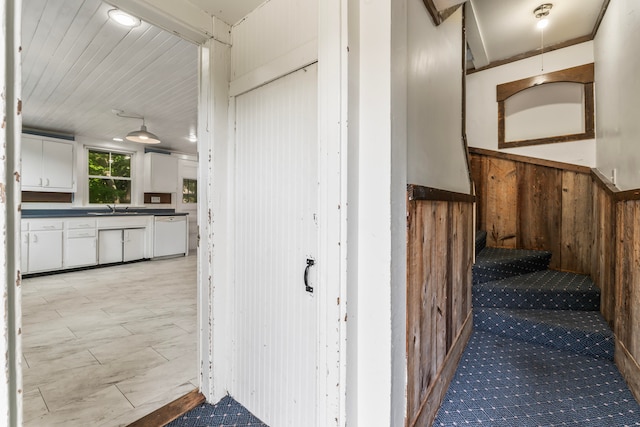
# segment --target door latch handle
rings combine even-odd
[[[312,259],[308,259],[306,260],[307,264],[304,273],[304,278],[305,290],[310,293],[313,293],[314,289],[313,287],[309,285],[308,280],[308,275],[310,267],[312,267],[315,263],[316,262]]]

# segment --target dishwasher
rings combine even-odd
[[[179,216],[155,216],[154,221],[154,257],[161,257],[177,255],[187,255],[187,215]]]

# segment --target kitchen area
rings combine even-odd
[[[22,87],[23,121],[21,143],[21,219],[19,223],[21,288],[23,420],[24,426],[124,426],[198,388],[197,329],[198,155],[197,150],[197,46],[138,19],[120,22],[117,8],[100,0],[54,2],[26,0],[22,18]]]
[[[154,204],[172,200],[178,193],[179,180],[178,171],[179,162],[193,164],[194,160],[181,159],[170,154],[151,152],[142,154],[144,158],[144,197],[151,201],[149,205],[136,208],[129,203],[119,207],[115,202],[98,206],[60,208],[59,198],[71,199],[77,192],[76,146],[73,141],[61,140],[26,133],[23,137],[23,201],[38,199],[39,203],[25,202],[22,212],[21,229],[21,273],[26,275],[152,259],[170,256],[187,256],[189,252],[189,237],[193,243],[194,235],[189,236],[189,222],[188,213],[165,207],[156,208]],[[51,208],[42,201],[53,204],[58,208]],[[96,149],[91,150],[96,153],[104,153]],[[30,205],[40,207],[33,210]]]

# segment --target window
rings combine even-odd
[[[132,185],[131,174],[131,154],[106,151],[102,151],[90,149],[88,155],[89,203],[94,204],[103,203],[131,204],[131,189]]]
[[[183,191],[182,189],[183,198],[182,203],[186,204],[191,203],[197,203],[197,180],[191,179],[183,179]]]

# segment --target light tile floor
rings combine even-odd
[[[196,256],[165,259],[24,279],[22,283],[24,426],[124,426],[198,387],[197,386],[196,319]]]

